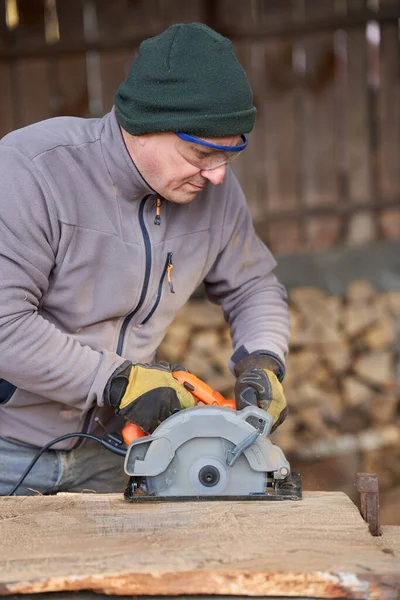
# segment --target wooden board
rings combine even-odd
[[[264,44],[264,77],[252,78],[253,87],[259,80],[264,87],[258,93],[258,101],[263,103],[257,111],[265,113],[261,125],[258,115],[255,130],[265,138],[265,147],[264,160],[261,166],[266,176],[267,197],[260,199],[259,208],[260,220],[255,222],[265,229],[259,232],[275,253],[285,253],[298,252],[302,248],[302,222],[297,220],[269,222],[269,213],[294,210],[300,207],[299,183],[300,169],[300,156],[298,128],[298,115],[296,93],[296,84],[294,80],[292,63],[294,43],[293,39],[267,39]],[[284,11],[287,16],[292,9],[289,4]],[[280,3],[279,12],[284,10]]]
[[[367,51],[365,32],[361,28],[347,30],[347,101],[344,110],[344,117],[346,125],[346,146],[347,166],[349,175],[348,190],[350,202],[357,204],[371,202],[371,177],[370,160],[367,79],[368,74]],[[369,211],[359,211],[349,219],[346,243],[352,245],[367,243],[376,239],[376,217]]]
[[[336,103],[335,93],[336,87],[336,62],[334,50],[334,38],[331,31],[302,37],[302,44],[304,55],[304,70],[298,95],[300,123],[298,125],[302,138],[300,163],[301,183],[303,202],[306,207],[328,206],[338,202],[337,164],[339,156],[338,149]],[[337,216],[327,216],[310,218],[304,224],[306,250],[322,250],[332,247],[337,241],[340,223]],[[330,2],[318,3],[324,6],[326,16],[332,8]]]
[[[14,70],[14,96],[16,115],[17,127],[21,127],[29,125],[35,122],[52,117],[50,97],[51,99],[49,72],[49,67],[50,63],[46,60],[38,59],[24,59],[16,62]]]
[[[10,132],[13,128],[14,113],[13,109],[12,90],[12,71],[10,66],[4,63],[0,63],[0,138]]]
[[[129,504],[119,495],[60,494],[56,496],[4,497],[0,499],[0,594],[88,590],[121,595],[155,595],[204,594],[269,596],[273,595],[333,598],[397,598],[400,590],[400,556],[394,551],[386,552],[369,533],[354,504],[342,493],[309,492],[301,502],[196,502]]]
[[[398,27],[397,23],[381,25],[380,68],[380,83],[378,100],[380,131],[379,145],[380,193],[380,198],[395,198],[399,196],[400,184],[399,164],[400,158],[400,116],[399,111],[393,111],[392,106],[399,106],[400,98],[400,47]],[[397,239],[400,223],[400,209],[396,207],[382,212],[378,219],[385,239]]]
[[[383,533],[382,537],[378,538],[377,540],[384,552],[391,554],[400,558],[400,526],[384,526],[382,529]]]

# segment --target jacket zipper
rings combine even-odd
[[[171,276],[170,274],[173,267],[172,260],[172,256],[173,256],[172,252],[168,252],[163,271],[159,282],[156,300],[148,315],[146,317],[141,323],[143,326],[151,318],[158,306],[161,298],[163,285],[166,275],[168,276],[168,282],[170,289],[171,293],[175,293],[173,289],[173,285],[171,280]]]
[[[122,349],[127,328],[131,320],[143,304],[148,289],[151,267],[151,245],[149,235],[144,222],[144,209],[146,201],[150,196],[150,194],[142,199],[139,209],[139,221],[145,245],[145,276],[142,290],[138,304],[135,309],[124,318],[119,336],[116,353],[121,355]],[[81,432],[85,434],[88,430],[93,413],[97,406],[92,406],[86,414]],[[81,438],[71,449],[76,449],[84,442]]]
[[[173,286],[171,275],[172,269],[173,269],[172,256],[172,252],[169,252],[167,256],[167,277],[168,283],[170,290],[170,292],[174,294],[175,292]]]
[[[155,225],[160,226],[161,224],[161,213],[160,215],[161,207],[161,199],[159,198],[157,198],[156,203],[156,213],[155,217],[154,222]]]
[[[151,195],[147,195],[141,202],[139,209],[139,221],[145,245],[145,273],[143,286],[139,301],[135,309],[125,317],[121,327],[116,351],[117,355],[121,355],[126,332],[130,322],[134,316],[136,314],[143,304],[148,290],[151,268],[151,246],[150,239],[144,220],[144,208],[146,201]]]

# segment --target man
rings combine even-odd
[[[272,272],[276,263],[254,232],[243,193],[228,165],[244,149],[255,119],[251,90],[244,72],[233,53],[231,42],[203,24],[174,25],[155,38],[145,40],[127,78],[116,93],[114,109],[102,119],[55,118],[13,132],[0,141],[0,395],[0,493],[6,495],[39,448],[60,436],[79,431],[105,435],[98,425],[116,432],[127,419],[149,433],[175,410],[195,405],[193,396],[173,378],[174,366],[154,363],[156,350],[173,318],[203,280],[210,300],[221,304],[231,329],[234,350],[230,367],[237,377],[236,398],[238,409],[253,403],[271,411],[276,427],[286,415],[286,404],[281,385],[288,339],[288,316],[284,290]],[[68,437],[44,453],[17,493],[93,490],[101,492],[116,491],[122,487],[122,460],[95,443]]]

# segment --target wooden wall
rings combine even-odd
[[[0,136],[15,128],[56,115],[100,116],[110,109],[116,88],[127,72],[142,39],[158,33],[172,23],[199,21],[207,23],[232,39],[239,59],[245,68],[253,88],[259,117],[248,148],[234,167],[245,190],[258,231],[276,253],[322,250],[342,244],[353,245],[380,239],[400,239],[400,65],[399,32],[400,0],[213,0],[24,0],[17,1],[19,24],[10,31],[5,18],[0,18]],[[16,0],[0,0],[1,14],[6,14],[6,6]],[[59,41],[55,41],[55,21],[59,29]]]

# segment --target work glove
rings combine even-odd
[[[235,385],[235,397],[237,410],[241,410],[247,406],[257,406],[271,414],[273,418],[272,432],[287,418],[288,410],[285,395],[281,384],[278,378],[282,372],[281,365],[271,357],[265,355],[253,353],[240,360],[236,365],[234,370],[237,377]]]
[[[105,405],[114,407],[117,414],[122,415],[129,421],[137,425],[146,433],[152,433],[162,421],[166,419],[175,411],[195,406],[196,401],[193,395],[173,377],[172,372],[177,371],[187,370],[178,365],[171,365],[162,362],[151,364],[132,364],[127,361],[113,373],[106,387],[104,394]]]

